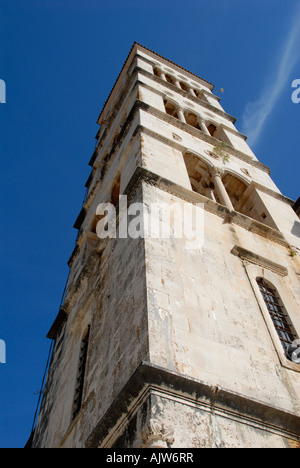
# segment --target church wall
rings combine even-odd
[[[300,373],[282,367],[241,259],[230,253],[236,244],[281,264],[293,266],[293,259],[289,257],[286,248],[248,231],[238,226],[224,223],[224,219],[206,211],[204,219],[204,243],[201,251],[185,249],[184,243],[179,239],[146,239],[147,283],[149,311],[150,353],[151,362],[190,377],[217,384],[252,398],[292,411],[299,412],[299,405]],[[300,334],[299,303],[293,293],[293,287],[297,287],[296,275],[281,279],[287,286],[291,292],[289,313]],[[145,201],[171,204],[178,201],[174,196],[152,187],[146,187],[145,192]]]

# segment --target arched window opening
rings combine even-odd
[[[180,83],[180,87],[183,88],[181,89],[187,92],[189,91],[189,86],[185,83],[181,81]]]
[[[194,89],[194,92],[195,94],[199,99],[202,98],[203,93],[202,91],[198,89]]]
[[[164,102],[165,110],[167,114],[172,116],[178,118],[178,113],[175,104],[167,100],[164,100]]]
[[[184,116],[185,114],[186,123],[200,130],[201,130],[201,127],[198,122],[198,118],[197,115],[191,112],[185,112]]]
[[[167,81],[168,82],[172,84],[175,84],[175,80],[174,79],[170,74],[166,74],[165,76]]]
[[[213,124],[212,123],[207,126],[209,127],[207,127],[209,132],[211,136],[215,136],[214,135],[217,129],[217,127]]]
[[[209,168],[207,164],[202,160],[196,156],[190,153],[184,154],[184,159],[190,181],[193,191],[201,194],[207,196],[208,189],[212,190],[211,189],[211,180]]]
[[[279,229],[269,212],[263,200],[253,185],[249,185],[241,179],[232,174],[226,173],[222,180],[224,186],[235,211],[239,212],[246,216],[258,221],[274,229]]]
[[[240,201],[243,195],[247,188],[247,186],[245,182],[231,174],[227,173],[223,178],[223,183],[226,190],[228,194],[233,206],[236,211],[240,211]]]
[[[276,289],[268,282],[263,278],[259,277],[261,278],[257,278],[257,283],[261,292],[263,298],[275,328],[283,348],[285,352],[286,352],[293,341],[297,339],[297,336],[289,318],[289,317]]]

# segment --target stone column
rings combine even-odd
[[[177,109],[179,120],[185,123],[186,123],[186,121],[183,110],[182,108],[178,107]]]
[[[210,199],[216,202],[216,200],[213,189],[211,188],[207,188],[205,192],[205,196]]]
[[[181,89],[181,88],[180,84],[178,80],[174,80],[176,81],[174,83],[177,88]]]
[[[193,97],[197,97],[197,95],[195,93],[193,88],[191,87],[189,87],[189,91],[190,93]]]
[[[230,210],[234,212],[234,208],[231,201],[229,196],[225,188],[221,178],[222,174],[221,170],[217,168],[213,168],[211,173],[213,182],[219,198],[220,202]]]
[[[208,135],[211,136],[205,123],[203,119],[199,119],[199,123],[203,132]]]

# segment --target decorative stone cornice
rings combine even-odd
[[[288,276],[288,271],[286,267],[270,260],[255,253],[236,245],[232,250],[231,253],[239,257],[243,260],[269,270],[283,277]]]
[[[123,388],[107,411],[97,423],[85,442],[86,448],[107,448],[112,447],[117,437],[121,435],[124,429],[138,409],[147,399],[152,394],[159,395],[173,401],[180,401],[206,411],[211,411],[231,420],[255,427],[259,430],[270,432],[290,439],[295,441],[299,440],[300,426],[300,417],[296,414],[290,413],[264,403],[225,389],[209,385],[196,379],[173,372],[147,362],[142,362]],[[174,444],[173,428],[162,419],[156,419],[150,420],[149,425],[144,429],[142,443],[161,447],[165,444]]]
[[[128,197],[128,202],[134,197],[142,182],[143,181],[162,190],[178,197],[192,204],[203,204],[205,210],[224,219],[228,223],[235,224],[243,228],[289,249],[290,245],[286,240],[281,232],[235,211],[231,211],[218,203],[202,195],[178,185],[149,171],[142,167],[138,166],[131,178],[124,192]],[[75,292],[79,290],[79,285],[88,272],[94,267],[95,262],[99,260],[99,256],[110,239],[99,239],[94,250],[90,255],[71,290],[67,291],[64,307],[65,312],[69,313],[70,305],[70,299],[72,296],[72,304],[76,298]],[[234,252],[245,260],[255,263],[263,265],[267,268],[272,269],[283,276],[287,276],[285,267],[279,266],[270,261],[250,252],[246,253],[245,249],[240,248]],[[140,126],[135,131],[134,138],[140,132],[148,130]]]
[[[210,135],[208,135],[202,131],[172,116],[141,101],[137,101],[135,105],[158,118],[167,122],[194,136],[199,137],[199,138],[215,147],[220,144],[220,140]],[[226,146],[226,150],[230,155],[235,157],[269,174],[270,174],[270,169],[269,167],[254,159],[249,155],[236,149],[231,146],[227,144]]]
[[[157,187],[164,191],[176,196],[190,203],[197,204],[203,204],[205,210],[225,219],[227,223],[230,223],[238,225],[245,229],[269,239],[271,241],[289,248],[289,244],[286,240],[281,232],[268,226],[245,215],[236,211],[232,211],[216,202],[211,200],[206,197],[191,190],[189,190],[142,167],[138,166],[135,171],[124,193],[127,195],[129,200],[133,197],[139,185],[139,182],[142,180],[149,184]]]

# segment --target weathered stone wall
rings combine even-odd
[[[137,370],[119,396],[110,412],[95,429],[87,440],[87,447],[112,448],[226,448],[299,448],[299,418],[291,414],[225,390],[217,386],[210,386],[202,382],[144,362]]]
[[[268,168],[260,163],[234,125],[234,118],[224,112],[218,98],[211,93],[212,85],[137,45],[136,55],[133,49],[100,116],[97,147],[92,158],[93,174],[78,224],[79,234],[75,249],[69,262],[70,274],[63,307],[64,311],[60,332],[52,333],[56,340],[42,406],[33,443],[34,447],[138,447],[156,443],[178,447],[286,447],[295,442],[295,421],[300,411],[300,367],[287,360],[256,283],[256,277],[264,277],[276,287],[298,334],[300,333],[299,234],[298,217],[270,177]],[[169,206],[177,202],[183,207],[198,203],[203,205],[204,236],[202,248],[188,248],[185,239],[163,238],[113,239],[99,241],[94,230],[97,205],[111,200],[116,182],[122,194],[130,195],[130,203],[143,202],[146,213],[153,203]],[[230,145],[222,155],[220,139],[166,113],[163,99],[172,99],[182,110],[194,112],[208,123],[213,122]],[[89,324],[90,334],[82,409],[72,421],[72,411],[81,341]],[[224,179],[232,177],[231,188],[247,187],[240,200],[247,208],[247,216],[230,208],[230,200],[221,204],[205,196],[207,189],[215,190],[218,200],[226,191]],[[192,177],[188,172],[184,157],[187,151],[199,160],[199,171],[207,168],[198,194],[192,188]],[[153,72],[156,67],[204,93],[201,99],[159,78]],[[265,206],[266,224],[254,217],[256,207],[260,217]],[[165,380],[151,374],[151,367],[160,368]],[[219,395],[225,395],[230,404],[224,406]],[[216,171],[219,175],[219,186],[214,185]],[[159,220],[167,227],[169,221],[161,216]],[[280,420],[272,422],[273,413]],[[176,220],[181,222],[179,209]]]
[[[204,241],[202,250],[188,250],[181,239],[146,239],[146,253],[150,351],[150,362],[167,368],[178,373],[229,389],[256,400],[299,414],[300,372],[282,367],[278,354],[271,337],[272,325],[268,328],[242,261],[231,253],[234,245],[240,245],[280,264],[289,265],[290,276],[279,280],[286,285],[291,297],[288,310],[296,329],[300,327],[299,302],[293,293],[293,289],[299,291],[299,279],[292,272],[296,265],[285,247],[233,224],[227,224],[222,218],[205,210],[204,223]],[[147,186],[144,190],[144,202],[148,205],[152,202],[171,204],[179,201],[176,197],[162,190]],[[281,353],[284,360],[283,349]]]
[[[203,406],[192,400],[180,400],[180,398],[165,397],[158,394],[151,396],[138,412],[134,416],[124,431],[123,435],[114,443],[113,448],[160,448],[164,449],[169,447],[182,449],[193,448],[293,448],[299,447],[298,443],[287,435],[281,435],[279,431],[267,429],[257,423],[228,416],[217,409]]]
[[[69,316],[64,332],[62,346],[56,346],[45,394],[48,395],[44,401],[36,431],[34,445],[50,447],[82,447],[91,431],[105,413],[141,361],[148,358],[145,261],[143,239],[110,239],[90,270],[88,262],[81,276],[81,281],[69,294],[72,299],[68,306]],[[83,408],[72,423],[72,408],[78,364],[79,349],[82,336],[88,324],[92,325],[91,330],[84,391],[85,395]],[[140,199],[141,194],[138,192],[133,202]],[[51,410],[51,417],[46,416]]]
[[[44,390],[42,403],[39,416],[38,423],[35,429],[33,443],[33,447],[42,447],[47,446],[48,441],[52,438],[51,432],[53,429],[53,423],[56,423],[54,418],[55,406],[60,397],[61,393],[60,381],[61,377],[61,368],[63,360],[64,336],[65,326],[63,326],[58,334],[53,351],[46,383]]]

